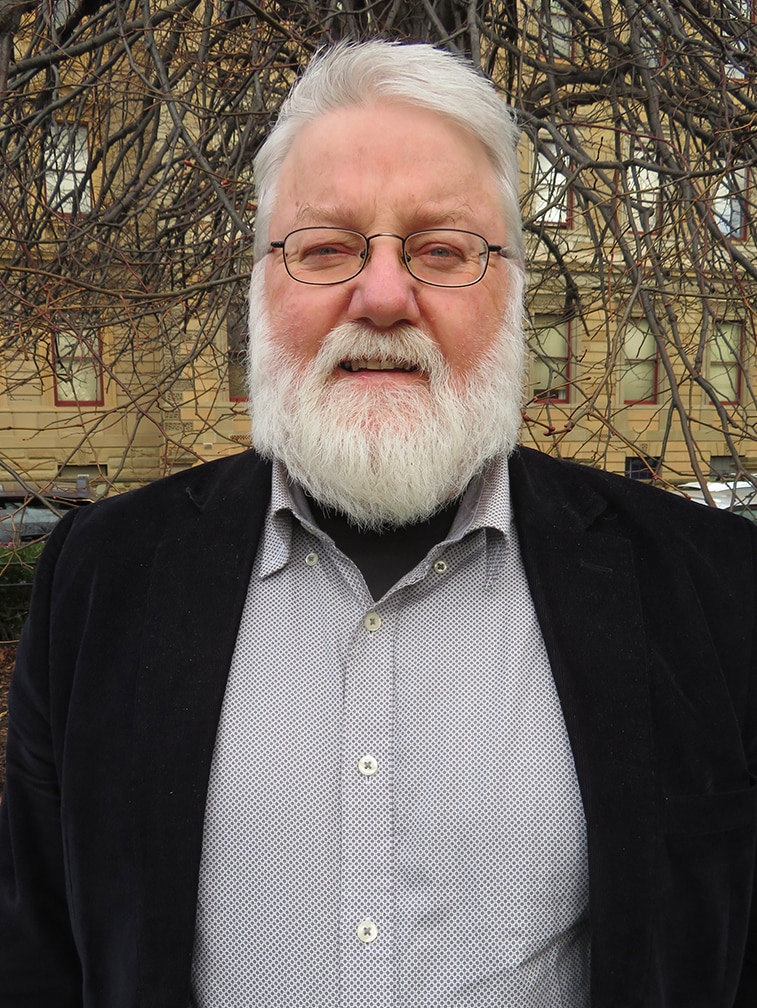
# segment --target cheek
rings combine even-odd
[[[273,332],[277,341],[296,357],[303,359],[310,359],[315,356],[322,340],[342,320],[340,303],[341,298],[329,289],[323,288],[316,290],[305,285],[298,284],[287,277],[288,283],[281,283],[277,278],[269,284],[268,312]]]
[[[489,350],[500,329],[502,314],[502,308],[495,308],[489,299],[483,304],[479,300],[456,304],[440,314],[433,332],[445,357],[452,370],[462,374],[466,374],[476,369],[481,359]]]
[[[486,291],[486,296],[476,302],[475,307],[471,306],[467,316],[469,321],[463,324],[462,330],[467,353],[478,358],[488,353],[499,338],[508,310],[509,291],[506,284]]]

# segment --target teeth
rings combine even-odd
[[[384,371],[391,370],[399,370],[409,372],[416,369],[408,363],[389,360],[365,359],[356,359],[343,362],[343,367],[354,372],[362,370]]]

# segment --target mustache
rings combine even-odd
[[[321,375],[329,375],[343,362],[353,360],[384,360],[425,373],[432,380],[443,381],[449,377],[449,367],[443,355],[433,340],[419,329],[412,326],[397,326],[386,332],[379,331],[358,323],[344,323],[331,330],[323,340],[313,363],[314,370]]]

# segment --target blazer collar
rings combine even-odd
[[[592,1005],[596,1008],[619,1008],[639,1004],[650,946],[653,891],[655,800],[646,639],[639,589],[634,570],[634,543],[616,529],[612,508],[602,494],[589,486],[580,468],[522,449],[510,460],[514,514],[524,563],[569,732],[587,819],[592,947]]]

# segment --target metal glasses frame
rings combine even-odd
[[[381,232],[368,236],[356,230],[347,228],[313,226],[295,229],[287,234],[283,240],[271,241],[267,255],[277,249],[282,250],[282,256],[287,273],[296,282],[317,286],[330,286],[348,282],[358,276],[368,262],[370,250],[370,242],[379,237],[392,237],[401,241],[401,255],[400,260],[413,278],[426,285],[452,289],[458,289],[475,285],[485,277],[492,253],[509,259],[509,251],[502,245],[491,244],[481,235],[464,229],[446,228],[427,228],[414,231],[404,237],[398,234],[389,232]],[[486,253],[480,276],[475,280],[460,284],[447,284],[435,283],[416,275],[410,265],[411,257],[406,250],[406,243],[416,235],[426,233],[447,232],[473,235],[482,241],[482,253]],[[294,275],[289,267],[285,250],[287,240],[293,235],[306,231],[340,231],[360,237],[365,241],[365,250],[360,256],[360,264],[354,273],[343,279],[331,281],[306,280]]]

